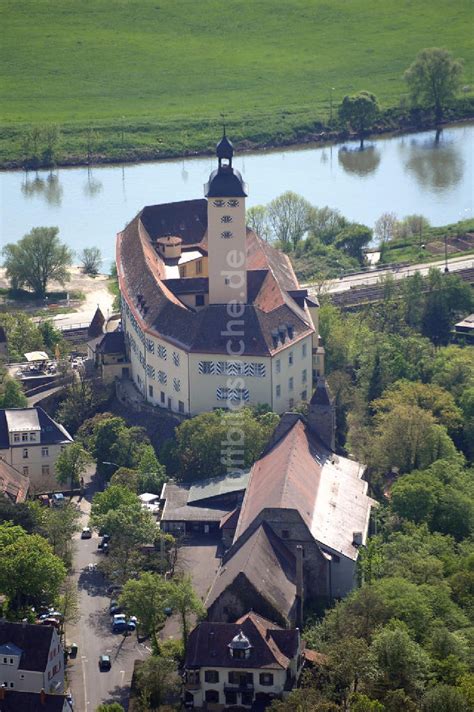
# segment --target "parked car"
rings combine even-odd
[[[88,527],[84,527],[82,530],[81,535],[81,539],[88,539],[92,538],[92,532],[90,528]]]
[[[59,630],[61,624],[59,619],[51,617],[47,617],[49,618],[42,619],[40,624],[43,625],[49,625],[54,627]]]
[[[115,614],[112,619],[112,623],[111,626],[114,633],[120,632],[124,632],[127,628],[127,622],[125,614]]]
[[[54,493],[51,498],[52,506],[55,507],[63,507],[66,502],[64,495],[61,493]]]
[[[107,671],[111,669],[111,661],[110,656],[106,655],[102,655],[100,656],[99,657],[99,670],[102,671]]]
[[[112,615],[118,614],[122,612],[122,609],[117,600],[112,600],[109,607],[109,614]]]
[[[111,584],[107,589],[107,594],[111,596],[116,595],[121,593],[123,588],[121,585],[117,584]]]

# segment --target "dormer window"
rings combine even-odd
[[[233,638],[231,642],[228,646],[230,650],[231,655],[233,659],[248,659],[250,656],[252,647],[248,638],[244,635],[242,631],[238,631],[240,632]]]
[[[28,433],[22,433],[22,442],[28,442]]]
[[[20,442],[20,434],[18,433],[14,433],[13,437],[13,441],[16,443]]]

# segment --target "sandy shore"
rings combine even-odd
[[[58,283],[53,281],[48,284],[48,291],[80,291],[85,295],[85,299],[73,313],[67,314],[51,315],[52,319],[59,324],[64,325],[70,325],[78,323],[90,322],[98,305],[105,317],[110,316],[112,312],[114,297],[110,292],[108,288],[109,276],[101,274],[94,278],[83,274],[80,266],[75,266],[70,269],[71,280],[63,286]],[[6,277],[4,268],[0,268],[0,287],[5,288],[9,287],[9,283]]]

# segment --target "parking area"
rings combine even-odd
[[[190,573],[195,590],[200,597],[204,601],[213,581],[220,563],[221,544],[220,540],[207,536],[199,536],[186,539],[184,545],[179,548],[176,573]],[[173,615],[166,622],[160,634],[161,639],[178,638],[181,634],[178,616]]]

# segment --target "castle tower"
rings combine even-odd
[[[335,448],[336,418],[336,413],[335,402],[324,377],[318,377],[315,390],[310,402],[308,414],[307,418],[309,426],[327,448],[334,452]]]
[[[245,207],[246,186],[239,171],[232,167],[233,146],[225,134],[224,128],[224,134],[216,148],[218,168],[212,172],[205,187],[205,195],[208,201],[208,259],[209,281],[209,304],[226,304],[230,302],[247,303],[246,234]]]

